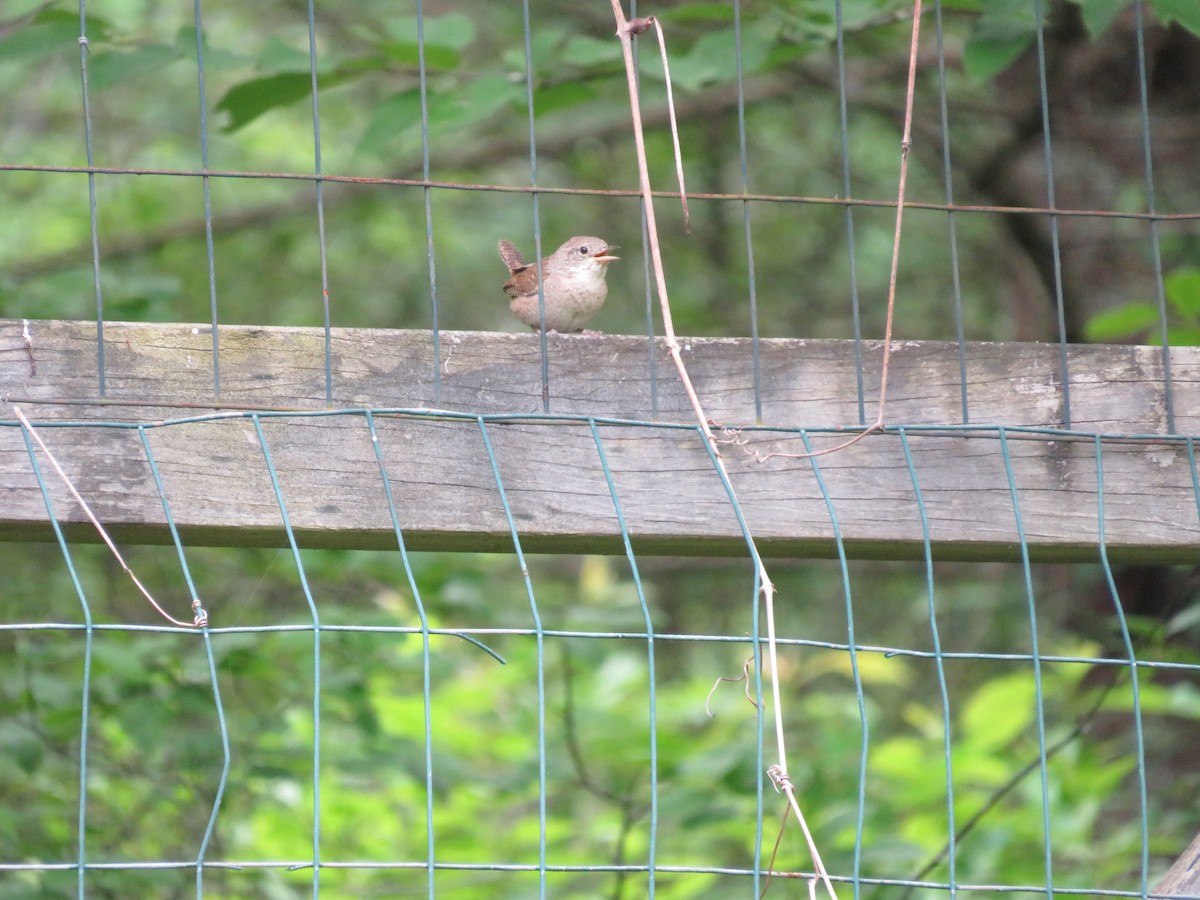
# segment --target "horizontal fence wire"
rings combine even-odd
[[[310,173],[306,172],[172,169],[159,167],[79,166],[20,163],[0,163],[0,171],[15,172],[128,176],[158,176],[171,178],[288,181],[352,185],[409,187],[435,190],[488,193],[638,199],[642,193],[632,188],[612,189],[517,185],[498,183],[471,183],[431,179]],[[1088,218],[1166,223],[1184,223],[1200,221],[1200,212],[1152,212],[1095,208],[1064,208],[955,203],[905,199],[905,209],[953,213],[999,214],[1036,217]],[[691,199],[760,204],[786,204],[894,210],[897,204],[894,199],[788,194],[765,194],[746,191],[732,192],[689,191],[686,196]],[[652,190],[651,195],[660,199],[679,200],[679,190]]]
[[[440,406],[452,352],[445,325],[454,266],[443,247],[474,222],[453,221],[438,203],[453,195],[528,196],[530,249],[536,260],[555,247],[545,228],[553,199],[631,201],[642,195],[632,188],[563,187],[543,118],[562,99],[547,95],[541,17],[548,14],[527,0],[520,7],[522,45],[514,48],[525,106],[529,182],[437,180],[431,123],[435,81],[446,73],[443,45],[428,43],[434,20],[415,3],[412,69],[420,127],[418,177],[330,173],[323,150],[333,147],[337,73],[325,60],[316,0],[307,0],[304,27],[311,104],[312,171],[224,169],[211,156],[210,81],[226,63],[207,41],[214,18],[193,0],[199,168],[106,164],[96,150],[97,108],[89,8],[80,0],[78,45],[85,165],[0,161],[0,175],[86,176],[90,247],[85,249],[95,296],[95,395],[40,405],[31,426],[9,416],[0,398],[0,440],[17,435],[57,554],[46,559],[46,585],[64,572],[78,615],[57,598],[0,622],[6,681],[25,686],[10,732],[27,733],[75,779],[56,785],[55,810],[72,803],[69,829],[50,810],[25,809],[40,764],[23,736],[10,805],[30,832],[54,834],[39,846],[21,846],[20,827],[0,828],[0,896],[177,892],[181,882],[153,881],[167,872],[193,879],[195,896],[789,896],[817,884],[769,770],[760,573],[739,572],[737,588],[721,601],[741,612],[727,632],[665,616],[656,559],[638,549],[621,428],[704,449],[716,488],[745,544],[740,561],[758,562],[761,548],[729,477],[697,424],[658,420],[663,370],[656,354],[656,308],[644,211],[640,223],[651,419],[560,413],[550,358],[556,348],[544,330],[536,338],[542,394],[538,411],[487,412],[374,404],[333,409],[334,398],[353,390],[336,356],[335,330],[349,303],[330,267],[344,251],[332,195],[336,188],[420,191],[425,257],[420,292],[426,297],[434,406]],[[837,196],[759,191],[749,74],[760,23],[740,1],[708,12],[716,22],[729,15],[737,153],[729,157],[736,189],[715,177],[688,198],[713,210],[740,211],[753,425],[708,424],[735,456],[742,437],[786,439],[799,445],[797,467],[811,477],[828,528],[830,587],[823,601],[839,608],[839,637],[814,636],[810,623],[788,609],[776,645],[797,682],[814,658],[839,678],[841,707],[822,719],[810,704],[786,724],[803,741],[800,794],[808,787],[827,807],[809,808],[830,881],[855,897],[1166,896],[1153,891],[1154,868],[1181,848],[1154,847],[1162,778],[1151,767],[1154,715],[1185,717],[1200,661],[1166,641],[1154,642],[1128,607],[1110,557],[1105,454],[1133,447],[1185,454],[1197,521],[1171,523],[1182,530],[1200,528],[1196,435],[1179,432],[1164,228],[1200,222],[1200,211],[1161,211],[1153,145],[1146,9],[1133,3],[1143,195],[1136,210],[1067,202],[1061,207],[1063,125],[1056,121],[1047,23],[1056,4],[1029,0],[1044,202],[960,203],[956,169],[969,151],[953,145],[945,15],[935,1],[925,20],[934,24],[939,169],[931,179],[945,198],[905,200],[905,211],[946,215],[951,330],[960,379],[957,422],[884,424],[870,439],[895,441],[894,461],[912,489],[920,624],[928,640],[881,642],[860,637],[878,599],[866,570],[855,568],[854,534],[843,526],[851,498],[838,494],[816,440],[860,434],[868,429],[875,387],[868,382],[864,349],[877,299],[868,294],[865,268],[878,260],[863,219],[876,210],[896,210],[897,201],[861,194],[855,105],[864,101],[848,52],[850,28],[839,0],[820,12],[832,23]],[[164,405],[133,401],[127,418],[119,417],[121,355],[107,342],[105,185],[111,180],[187,179],[200,182],[213,405],[229,400],[230,351],[220,338],[235,287],[219,258],[225,233],[214,188],[247,182],[311,184],[323,341],[322,396],[329,409],[240,409],[159,419]],[[770,420],[763,296],[776,271],[761,247],[772,208],[840,209],[849,337],[855,354],[857,420],[806,428]],[[1147,228],[1165,426],[1161,433],[1087,429],[1071,399],[1084,374],[1069,367],[1068,273],[1064,262],[1064,222]],[[964,236],[974,223],[999,216],[1045,227],[1062,423],[1054,428],[983,422],[971,407]],[[920,442],[938,437],[970,438],[1003,464],[990,489],[1007,495],[1005,539],[1018,549],[1013,573],[1025,649],[957,649],[961,623],[946,607],[954,589],[938,558],[929,471],[922,466]],[[534,529],[524,512],[529,491],[495,438],[511,425],[585,431],[622,562],[630,619],[617,626],[590,609],[576,621],[562,611],[584,606],[585,575],[561,601],[561,579],[530,551]],[[521,624],[490,625],[489,611],[455,607],[455,579],[438,569],[442,553],[415,550],[405,488],[415,449],[391,438],[393,421],[455,424],[471,430],[492,482],[462,511],[458,527],[480,530],[485,502],[501,509],[509,572],[527,610]],[[229,482],[266,476],[286,576],[262,567],[264,622],[239,623],[227,596],[205,594],[212,581],[188,508],[178,499],[182,469],[159,442],[219,422],[240,422],[252,428],[253,469],[226,462]],[[128,607],[114,607],[117,567],[63,530],[84,521],[33,435],[137,433],[141,454],[89,473],[83,495],[101,507],[139,476],[159,505],[177,568],[172,601],[193,611],[195,627],[135,621]],[[1092,484],[1070,487],[1095,498],[1091,564],[1100,572],[1117,642],[1072,648],[1066,641],[1045,646],[1051,593],[1039,580],[1014,445],[1074,446],[1091,455]],[[292,464],[290,434],[269,427],[331,419],[349,436],[366,432],[375,487],[395,547],[378,553],[397,601],[341,596],[326,567],[359,564],[349,557],[317,557],[294,511],[309,507]],[[1115,692],[1129,688],[1104,709],[1130,729],[1123,782],[1110,814],[1137,829],[1124,862],[1081,883],[1063,875],[1060,752],[1092,765],[1085,736],[1095,716],[1068,717],[1059,690],[1111,677],[1092,714]],[[931,740],[914,769],[937,769],[937,851],[924,834],[921,857],[880,824],[882,759],[896,749],[886,719],[889,705],[916,705],[885,687],[885,666],[930,663],[926,718],[912,728]],[[965,719],[962,672],[1018,672],[1027,677],[1030,757],[1007,786],[994,771],[980,771]],[[986,813],[975,782],[988,781],[997,806],[1010,788],[1020,796],[1038,877],[975,879],[973,829]],[[717,699],[745,691],[742,730],[717,751],[703,737],[703,689],[676,691],[678,653],[708,654],[706,666],[744,662],[745,685],[713,689]],[[122,665],[139,666],[152,641],[175,641],[173,670],[150,690],[159,705],[150,725],[126,735],[122,708],[136,700],[112,697]],[[470,732],[482,720],[456,685],[484,666],[487,682],[520,668],[528,681],[498,694],[495,731]],[[179,834],[112,799],[113,781],[172,798],[191,809]],[[384,688],[347,674],[341,655],[387,647],[397,683]],[[357,706],[360,727],[348,741],[344,719],[360,696],[372,696],[376,711],[414,702],[402,734]],[[586,751],[616,707],[626,737],[618,760]],[[123,743],[156,742],[177,727],[190,737],[165,756],[122,755]],[[832,799],[820,789],[828,757],[845,753],[842,793]],[[257,698],[256,666],[282,673],[287,690]],[[47,674],[77,666],[70,699]],[[44,722],[45,709],[71,719],[70,737]],[[272,708],[250,727],[243,715],[258,700]],[[507,769],[514,743],[525,742],[524,768]],[[330,509],[357,501],[350,491],[329,498]],[[73,404],[89,405],[89,417],[63,418]],[[143,250],[171,238],[135,235]],[[643,6],[642,14],[661,14],[674,41],[669,12]],[[611,784],[598,775],[604,763],[616,768]],[[419,652],[405,656],[405,638],[419,640]],[[113,836],[132,832],[142,840],[124,845]],[[572,662],[593,647],[609,655]],[[308,846],[298,849],[290,834],[305,832]],[[705,674],[736,682],[726,667]]]

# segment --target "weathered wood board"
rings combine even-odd
[[[540,339],[532,334],[441,333],[435,381],[434,345],[429,332],[334,329],[331,398],[326,398],[324,333],[319,329],[224,326],[220,332],[220,395],[214,396],[212,338],[204,325],[105,323],[105,396],[99,396],[95,324],[81,322],[0,320],[0,539],[51,540],[46,506],[14,408],[21,408],[90,506],[118,539],[132,543],[169,541],[165,515],[137,425],[143,425],[174,518],[186,543],[277,545],[285,541],[280,497],[301,546],[395,548],[396,541],[365,412],[370,407],[406,544],[417,549],[506,550],[514,525],[526,551],[622,552],[622,542],[605,466],[638,552],[704,555],[745,553],[744,538],[729,498],[710,460],[664,347],[636,337],[548,336],[551,418],[542,418]],[[903,341],[893,348],[886,420],[894,429],[815,462],[782,456],[759,461],[748,453],[802,453],[801,427],[818,448],[845,439],[826,430],[860,427],[854,346],[842,341],[766,340],[760,343],[762,420],[756,429],[752,342],[742,339],[687,340],[684,356],[712,421],[742,430],[725,436],[724,454],[747,524],[766,555],[836,554],[834,518],[851,556],[918,559],[926,537],[904,447],[907,441],[936,557],[1010,560],[1020,555],[1018,519],[1034,559],[1097,559],[1099,531],[1097,447],[1086,434],[1006,432],[1007,459],[996,427],[1061,429],[1065,408],[1058,346],[1032,344],[969,344],[966,385],[973,431],[929,428],[963,425],[958,354],[954,344]],[[1178,437],[1155,442],[1103,440],[1104,541],[1112,559],[1193,561],[1200,550],[1200,529],[1189,444]],[[1071,425],[1074,432],[1168,436],[1161,351],[1155,347],[1069,347]],[[1200,350],[1176,347],[1171,358],[1175,431],[1200,434]],[[55,515],[74,539],[95,540],[95,533],[39,450],[38,460]],[[863,346],[866,417],[874,416],[881,356],[877,343]],[[273,480],[251,411],[257,410],[277,481]],[[513,519],[504,512],[497,472]]]

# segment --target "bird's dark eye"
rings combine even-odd
[[[578,248],[581,255],[589,255],[589,249],[586,245]]]

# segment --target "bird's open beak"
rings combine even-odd
[[[616,245],[610,245],[595,253],[591,257],[596,261],[602,263],[608,263],[621,258],[611,254],[611,251],[620,248]]]

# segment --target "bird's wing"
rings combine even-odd
[[[537,279],[536,272],[531,266],[526,266],[513,272],[512,276],[503,286],[504,292],[511,297],[532,296],[537,295]]]
[[[526,264],[520,251],[510,242],[506,240],[499,240],[498,245],[499,254],[502,260],[511,272],[515,273],[526,268]]]

